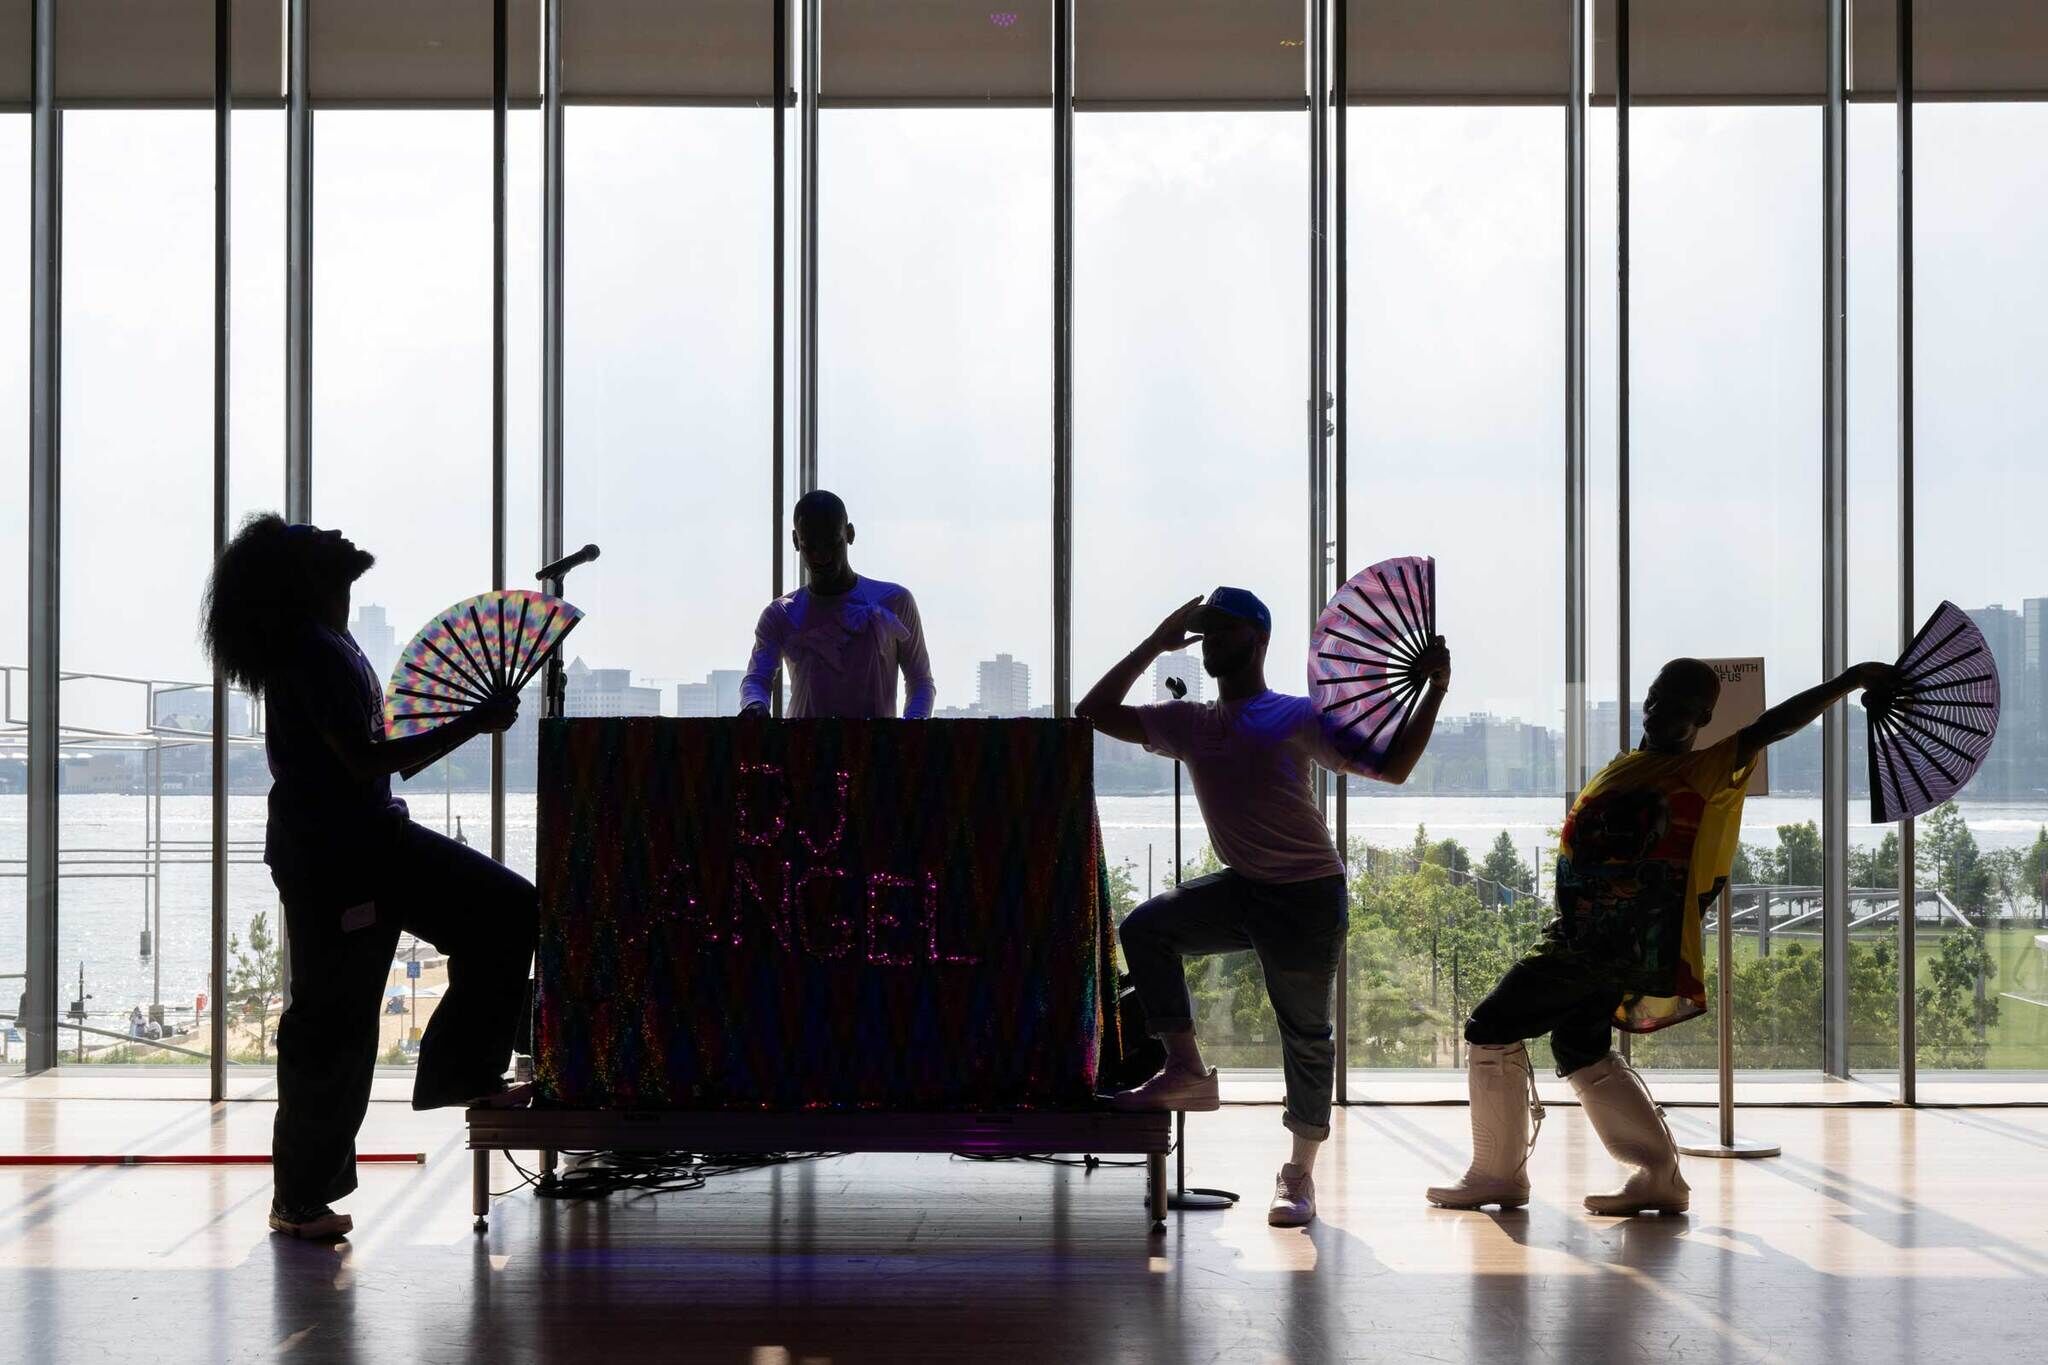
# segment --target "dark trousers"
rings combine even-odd
[[[1506,1045],[1549,1034],[1559,1076],[1566,1076],[1605,1057],[1611,1049],[1614,1016],[1625,995],[1624,987],[1596,965],[1547,938],[1510,969],[1496,986],[1473,1010],[1465,1029],[1465,1040],[1478,1045]]]
[[[1348,923],[1344,879],[1335,875],[1294,883],[1259,882],[1228,869],[1192,880],[1139,905],[1118,928],[1125,959],[1146,1014],[1148,1032],[1158,1036],[1192,1029],[1193,1011],[1182,960],[1187,957],[1251,950],[1257,954],[1281,1034],[1286,1095],[1285,1125],[1294,1133],[1320,1141],[1328,1136],[1334,1062],[1330,1000]]]
[[[448,959],[448,983],[421,1041],[414,1087],[414,1107],[427,1108],[481,1095],[498,1083],[508,1063],[525,997],[536,932],[537,896],[532,884],[476,850],[406,821],[399,824],[381,856],[369,855],[371,866],[320,878],[273,869],[289,931],[292,991],[277,1033],[279,1102],[273,1133],[274,1179],[278,1201],[292,1208],[330,1202],[355,1189],[354,1140],[366,1111],[378,1055],[379,1021],[399,933],[406,930],[435,945]],[[367,900],[375,905],[373,920],[346,928],[344,918]]]

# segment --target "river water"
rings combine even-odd
[[[210,797],[172,794],[162,800],[161,906],[151,907],[144,863],[151,804],[140,795],[76,794],[63,797],[60,838],[65,854],[59,954],[66,1003],[75,995],[82,964],[89,1016],[101,1022],[124,1019],[132,1006],[156,999],[188,1009],[208,982]],[[1348,805],[1351,836],[1379,846],[1408,846],[1421,823],[1434,839],[1456,837],[1479,858],[1504,829],[1528,863],[1552,841],[1563,810],[1558,797],[1354,795]],[[1112,863],[1128,863],[1140,892],[1170,882],[1174,840],[1174,798],[1164,794],[1098,798],[1105,848]],[[230,798],[229,928],[241,934],[257,912],[277,919],[274,892],[260,860],[265,799],[251,795]],[[24,878],[26,797],[0,794],[0,973],[21,973],[25,961]],[[2048,802],[1964,804],[1968,826],[1985,849],[2030,845],[2048,821]],[[453,834],[458,818],[464,833],[481,847],[488,844],[489,800],[484,793],[407,792],[415,819]],[[1742,839],[1774,846],[1776,825],[1820,819],[1818,798],[1766,797],[1747,802]],[[507,798],[507,862],[530,876],[535,855],[534,797],[515,792]],[[1183,799],[1182,854],[1192,860],[1207,841],[1192,795]],[[159,950],[147,959],[139,953],[141,929],[160,916]],[[1889,828],[1852,823],[1851,839],[1860,846],[1874,845]],[[10,1012],[20,980],[0,978],[0,1011]]]

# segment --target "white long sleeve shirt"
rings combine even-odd
[[[902,586],[858,575],[853,588],[839,595],[814,594],[808,586],[768,604],[759,618],[753,651],[741,691],[742,705],[769,705],[777,664],[787,665],[790,677],[789,718],[883,718],[896,716],[898,669],[905,679],[904,719],[929,718],[936,691],[919,614],[912,594]]]

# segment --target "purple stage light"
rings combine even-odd
[[[988,18],[993,26],[1006,29],[1014,27],[1017,23],[1019,16],[1017,12],[1005,10],[991,11]]]

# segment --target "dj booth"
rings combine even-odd
[[[1095,1093],[1122,1053],[1114,1001],[1113,929],[1092,788],[1092,735],[1082,722],[1033,719],[948,721],[776,721],[747,717],[694,720],[645,718],[547,721],[541,725],[534,1106],[469,1112],[478,1228],[488,1213],[488,1151],[541,1150],[544,1181],[558,1151],[714,1152],[855,1151],[1142,1154],[1148,1158],[1151,1218],[1163,1220],[1169,1115],[1108,1112]]]

